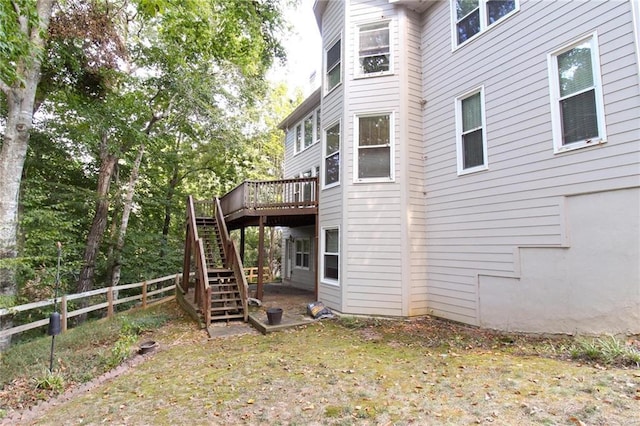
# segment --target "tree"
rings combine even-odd
[[[36,92],[40,77],[42,52],[45,44],[45,37],[52,12],[53,0],[39,0],[35,2],[23,0],[3,0],[0,13],[2,26],[0,44],[3,51],[3,60],[0,66],[0,89],[3,93],[3,100],[6,104],[6,115],[4,133],[0,150],[0,229],[0,296],[14,296],[17,290],[15,272],[12,262],[17,256],[17,239],[18,205],[20,185],[36,103]],[[9,345],[10,339],[0,339],[0,350]],[[0,328],[8,328],[10,324],[0,324]],[[4,54],[9,60],[5,62]]]
[[[68,71],[62,76],[53,75],[52,82],[69,81],[73,93],[91,101],[75,109],[79,126],[91,125],[91,134],[101,136],[89,144],[99,164],[95,214],[87,240],[83,266],[78,280],[77,291],[88,291],[93,285],[98,252],[106,230],[110,211],[110,183],[118,164],[137,152],[143,153],[147,148],[161,158],[168,151],[163,142],[176,146],[171,140],[188,138],[191,146],[210,147],[229,144],[222,135],[234,132],[233,120],[264,88],[262,77],[274,58],[283,54],[274,32],[280,27],[280,13],[274,2],[231,2],[219,1],[171,3],[160,1],[141,1],[136,4],[119,1],[89,2],[81,8],[70,2],[67,13],[54,21],[52,36],[51,62]],[[129,190],[122,206],[120,224],[113,229],[109,275],[117,281],[120,271],[120,261],[138,177],[144,179],[141,157],[131,171]],[[206,153],[200,157],[213,159],[208,165],[201,159],[184,171],[176,170],[180,160],[173,162],[168,185],[178,185],[181,177],[197,171],[225,168],[225,155],[234,151],[231,143],[227,149],[216,149],[217,159]],[[163,228],[168,230],[170,215],[166,209]],[[168,187],[167,198],[172,199],[176,188]],[[68,109],[69,101],[60,105]],[[209,141],[205,144],[198,137]]]

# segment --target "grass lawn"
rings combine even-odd
[[[133,358],[141,360],[114,378],[100,380],[88,390],[57,401],[55,405],[36,409],[29,419],[29,424],[132,424],[177,425],[187,424],[342,425],[474,424],[527,425],[640,425],[640,368],[627,357],[606,358],[603,347],[596,348],[568,337],[530,337],[500,334],[428,318],[405,321],[366,320],[347,318],[316,323],[302,328],[265,335],[250,334],[219,339],[208,339],[206,333],[179,315],[172,305],[159,309],[173,320],[144,331],[139,339],[158,341],[160,346],[152,355]],[[5,406],[7,421],[11,420],[12,407]],[[634,354],[636,341],[630,340],[629,350]],[[588,357],[592,360],[576,360],[571,357]]]

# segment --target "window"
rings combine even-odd
[[[553,135],[555,153],[582,147],[595,143],[602,143],[606,141],[602,92],[597,37],[594,32],[588,39],[583,39],[549,55],[550,82]]]
[[[381,23],[368,24],[359,27],[359,40],[358,63],[356,68],[359,75],[368,75],[385,73],[391,71],[390,37],[389,22],[379,22]]]
[[[316,112],[316,118],[315,135],[315,139],[314,143],[320,141],[321,137],[321,111],[319,108]]]
[[[339,38],[330,48],[325,51],[326,83],[325,81],[326,88],[326,92],[329,92],[341,82],[341,42]]]
[[[391,131],[392,127],[392,114],[387,113],[385,114],[365,115],[356,117],[356,126],[357,154],[355,160],[356,175],[358,180],[383,180],[387,181],[393,179],[393,174],[391,157],[392,135]]]
[[[487,160],[486,129],[484,113],[484,92],[482,87],[466,94],[456,99],[456,126],[457,154],[458,174],[465,174],[480,170],[486,170],[488,165]]]
[[[303,150],[303,135],[302,124],[298,124],[295,129],[295,152],[299,152]]]
[[[340,173],[340,124],[339,122],[325,130],[325,149],[324,172],[324,185],[325,187],[334,185],[339,183]]]
[[[303,149],[308,147],[312,145],[314,141],[314,114],[309,115],[304,121],[304,145]]]
[[[295,239],[295,267],[300,268],[309,269],[310,249],[310,239]]]
[[[452,13],[454,25],[454,38],[456,41],[455,45],[460,45],[518,10],[519,6],[518,4],[519,0],[452,0]]]
[[[323,228],[322,240],[323,254],[322,259],[323,263],[322,272],[322,277],[323,281],[337,284],[339,280],[339,228]]]
[[[320,108],[308,115],[301,123],[297,124],[295,128],[295,153],[298,153],[313,145],[320,140]]]

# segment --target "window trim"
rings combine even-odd
[[[353,157],[353,183],[380,183],[395,182],[395,112],[387,110],[380,111],[364,112],[354,114],[353,127],[353,146],[354,150]],[[384,115],[389,115],[389,133],[389,160],[390,166],[389,173],[389,177],[359,178],[359,166],[358,155],[360,147],[359,146],[359,119],[369,117],[381,116]]]
[[[465,175],[481,171],[488,170],[489,166],[488,161],[488,145],[486,119],[485,94],[484,84],[466,92],[455,98],[456,147],[457,165],[457,172],[458,176]],[[480,93],[482,134],[483,142],[483,164],[465,169],[464,170],[463,151],[463,128],[462,101],[478,93]]]
[[[322,151],[323,159],[321,172],[322,178],[322,189],[328,189],[340,185],[341,181],[341,174],[342,176],[340,153],[342,149],[342,142],[343,128],[341,118],[331,123],[323,129],[322,135],[323,145],[323,153]],[[337,181],[329,184],[326,183],[326,162],[329,156],[333,156],[337,154],[339,158],[338,167],[338,177]],[[339,126],[339,131],[338,150],[334,152],[330,155],[327,155],[327,131],[337,125]]]
[[[606,143],[607,139],[604,106],[602,81],[598,38],[597,31],[580,38],[548,54],[548,66],[551,110],[552,132],[554,155],[565,152]],[[591,59],[595,97],[595,102],[598,132],[598,136],[595,138],[563,144],[563,137],[562,118],[560,108],[560,93],[557,57],[566,52],[585,42],[589,42],[591,49]]]
[[[321,141],[317,138],[318,134],[318,124],[320,123],[321,109],[319,106],[305,116],[293,126],[294,152],[294,156],[305,151]],[[306,146],[306,139],[305,122],[311,118],[312,123],[312,127],[311,131],[312,135],[311,143]],[[300,129],[300,142],[298,139],[298,129]]]
[[[462,43],[458,43],[457,25],[458,23],[456,13],[456,8],[455,6],[456,0],[450,0],[451,39],[452,43],[452,52],[474,40],[515,14],[520,11],[520,0],[514,0],[515,4],[515,8],[492,24],[487,24],[487,4],[489,0],[479,0],[479,11],[480,29],[477,33],[470,37]]]
[[[305,270],[310,270],[311,264],[311,239],[307,237],[305,238],[294,238],[294,257],[293,261],[294,269]],[[308,266],[298,265],[298,253],[301,253],[303,257],[301,258],[304,259],[305,253],[307,256]],[[308,252],[304,252],[304,242],[306,241],[308,245]],[[302,251],[298,252],[298,244],[299,242],[303,244]]]
[[[387,75],[392,75],[394,72],[394,65],[393,67],[394,59],[393,42],[392,19],[383,19],[381,20],[368,21],[357,24],[356,27],[355,36],[357,40],[354,44],[355,49],[354,58],[354,78],[358,79],[363,78],[369,78]],[[360,64],[360,44],[359,37],[362,27],[379,24],[383,24],[386,23],[389,36],[389,48],[388,52],[389,58],[389,71],[380,71],[372,73],[363,73]]]
[[[330,93],[342,84],[343,80],[343,59],[343,51],[344,45],[343,41],[342,34],[335,37],[324,47],[323,58],[323,83],[325,96]],[[327,68],[327,58],[328,52],[338,43],[340,43],[340,57],[338,62],[329,70]],[[329,88],[329,84],[328,73],[334,69],[336,65],[340,66],[339,80],[333,87]]]
[[[321,229],[321,241],[320,272],[320,281],[324,284],[340,287],[340,280],[341,272],[340,274],[341,264],[341,233],[339,224],[332,226],[323,226]],[[325,255],[337,255],[338,260],[337,264],[338,272],[338,279],[329,278],[325,277]],[[338,253],[330,253],[326,252],[326,231],[331,230],[338,230]]]

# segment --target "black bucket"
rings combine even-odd
[[[270,308],[266,310],[267,314],[267,317],[269,325],[276,325],[280,324],[282,317],[283,310],[280,308]]]

